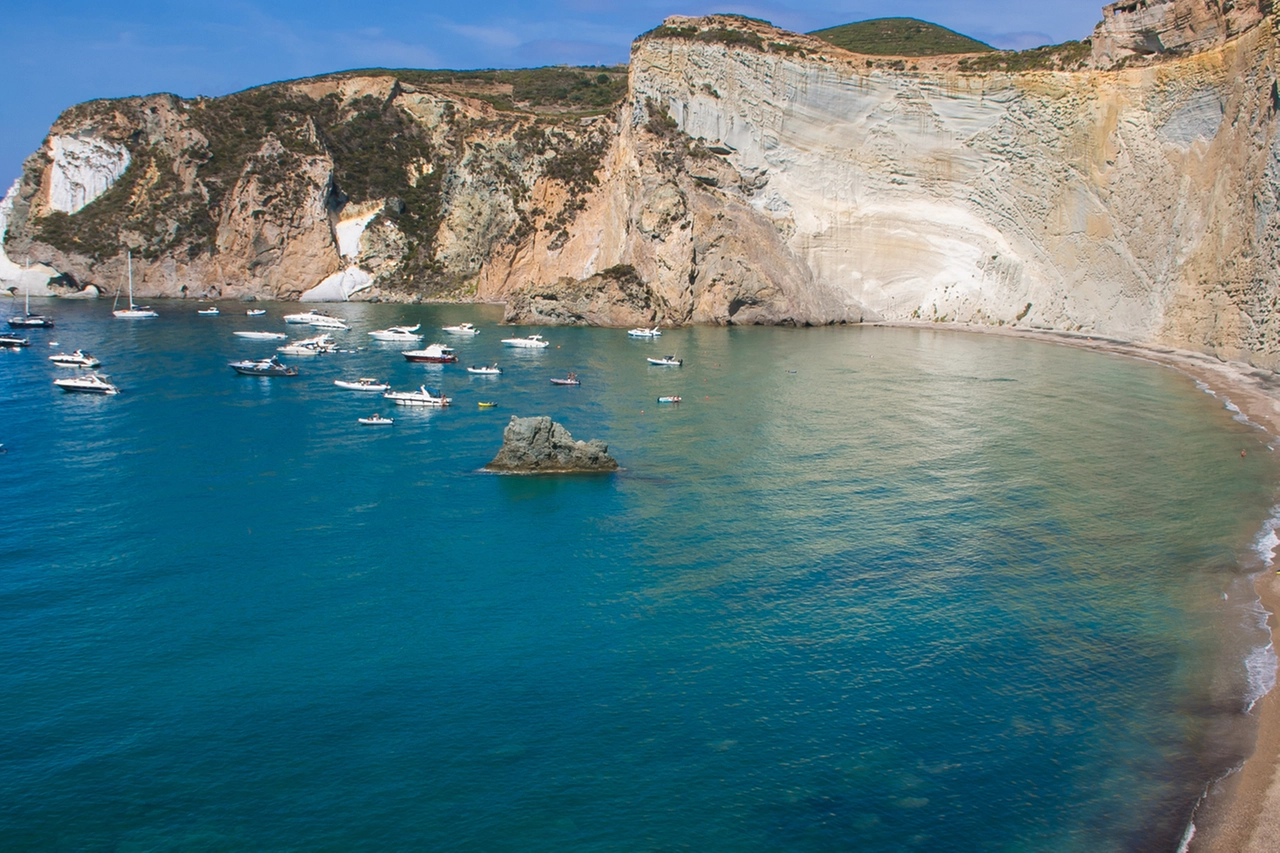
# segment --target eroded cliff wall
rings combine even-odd
[[[534,185],[552,185],[565,200],[586,192],[613,137],[610,124],[599,119],[626,94],[625,69],[556,69],[510,72],[354,72],[266,86],[217,99],[186,100],[168,95],[91,102],[68,109],[55,123],[43,147],[27,160],[22,177],[3,203],[4,249],[11,258],[31,257],[64,274],[32,290],[66,292],[90,283],[112,292],[123,278],[126,247],[133,250],[138,295],[346,299],[470,298],[480,269],[496,250],[541,226],[564,231],[564,212],[533,210],[528,202]],[[24,289],[39,277],[28,276],[16,285]],[[0,275],[15,268],[0,258]]]
[[[509,315],[544,320],[581,295],[553,284],[560,275],[579,279],[617,263],[632,266],[661,298],[651,316],[698,322],[835,322],[854,317],[945,321],[1071,330],[1196,348],[1271,365],[1280,357],[1277,299],[1280,295],[1280,150],[1275,17],[1270,15],[1211,49],[1123,70],[964,73],[963,59],[941,57],[894,64],[833,50],[809,39],[731,18],[674,19],[636,44],[631,61],[631,99],[602,180],[569,242],[551,248],[530,242],[497,259],[484,272],[495,295],[523,280]],[[666,116],[693,143],[684,147],[661,131]]]
[[[889,73],[832,53],[815,58],[685,37],[641,39],[632,55],[634,103],[659,104],[689,136],[705,141],[747,185],[749,207],[771,221],[814,278],[879,316],[1042,326],[1189,345],[1272,362],[1280,352],[1275,308],[1280,289],[1276,51],[1275,19],[1270,16],[1244,34],[1208,51],[1133,70],[965,74],[921,62],[915,71]]]
[[[434,297],[505,300],[508,319],[563,323],[816,323],[916,319],[1072,330],[1198,348],[1273,366],[1280,357],[1280,153],[1276,16],[1269,3],[1231,9],[1198,50],[1190,26],[1173,35],[1192,46],[1109,69],[975,72],[971,57],[867,58],[742,17],[675,18],[635,42],[626,88],[588,114],[555,105],[541,110],[500,81],[456,83],[435,72],[336,75],[195,103],[165,96],[83,105],[63,115],[10,199],[8,249],[110,290],[126,243],[144,258],[142,293],[349,297],[395,299]],[[1140,15],[1165,5],[1154,1],[1123,14]],[[578,71],[578,85],[597,86],[592,74]]]

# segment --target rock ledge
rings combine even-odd
[[[608,453],[608,445],[600,440],[575,441],[567,429],[546,416],[522,418],[513,415],[503,434],[503,447],[484,470],[502,473],[602,473],[616,471],[619,463]]]

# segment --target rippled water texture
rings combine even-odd
[[[388,345],[306,361],[295,381],[236,377],[225,363],[274,347],[233,338],[232,329],[280,328],[285,305],[254,321],[229,304],[220,318],[196,317],[194,304],[168,303],[159,322],[113,321],[104,304],[56,304],[59,326],[26,352],[0,353],[0,643],[0,846],[10,850],[313,850],[1088,851],[1173,848],[1204,782],[1240,756],[1247,653],[1262,640],[1245,608],[1251,543],[1274,500],[1275,462],[1259,436],[1186,378],[1149,364],[1041,343],[926,331],[867,328],[674,330],[650,344],[609,329],[542,329],[554,346],[542,354],[503,350],[496,309],[339,305],[357,327],[340,338],[364,346],[367,330],[395,323],[477,321],[483,334],[457,344],[463,365],[410,366]],[[613,477],[530,479],[481,475],[511,414],[552,414],[579,437],[608,440],[626,470]],[[125,392],[113,400],[65,395],[51,387],[48,339],[91,350]],[[398,410],[331,385],[339,377],[384,376],[400,388],[441,384],[456,400],[446,412]],[[393,428],[358,427],[355,419],[376,409],[397,416]],[[468,378],[461,366],[499,360],[501,378]],[[648,368],[644,357],[671,352],[686,360],[682,369]],[[547,383],[571,369],[584,379],[576,390]]]

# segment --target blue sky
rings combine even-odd
[[[523,67],[552,64],[609,64],[626,62],[630,40],[671,14],[703,14],[722,10],[763,18],[790,30],[804,31],[876,17],[907,16],[933,21],[1000,47],[1022,48],[1086,37],[1100,18],[1103,0],[1058,0],[1046,4],[1015,0],[751,0],[747,2],[708,2],[697,0],[491,0],[485,2],[288,0],[269,4],[239,0],[158,0],[110,3],[66,0],[53,4],[3,0],[6,37],[0,58],[8,77],[0,89],[0,193],[19,175],[23,159],[39,147],[49,126],[64,108],[84,100],[168,91],[184,96],[225,94],[262,83],[344,69],[375,66],[437,68]]]

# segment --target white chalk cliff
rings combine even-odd
[[[92,136],[83,138],[56,135],[49,138],[49,154],[51,161],[47,202],[51,210],[74,214],[99,197],[119,179],[128,168],[130,157],[127,148]]]
[[[49,296],[52,292],[49,287],[50,280],[58,275],[57,270],[44,264],[35,264],[17,265],[4,253],[4,238],[7,230],[8,220],[13,211],[14,201],[20,181],[16,181],[0,201],[0,291],[15,295]]]
[[[1280,136],[1277,132],[1277,43],[1274,17],[1265,17],[1245,32],[1201,52],[1118,71],[964,73],[945,57],[918,60],[915,71],[889,71],[799,36],[728,18],[668,19],[668,30],[687,34],[641,38],[632,53],[632,112],[623,117],[611,189],[624,200],[602,205],[576,254],[530,251],[513,268],[541,282],[628,262],[661,293],[677,291],[697,268],[699,231],[725,229],[679,210],[680,227],[654,248],[644,216],[663,200],[636,177],[654,173],[634,151],[654,108],[668,112],[680,129],[718,153],[719,170],[700,162],[689,167],[699,181],[668,185],[690,211],[692,198],[715,195],[726,218],[743,202],[772,226],[829,320],[840,318],[831,297],[872,317],[952,321],[1072,330],[1197,347],[1273,365],[1280,357]],[[761,49],[687,35],[749,25],[765,43],[787,41],[793,50]],[[742,247],[748,267],[779,260],[779,249],[751,241]],[[668,253],[684,241],[693,263],[674,263]],[[643,199],[638,216],[625,201]]]

